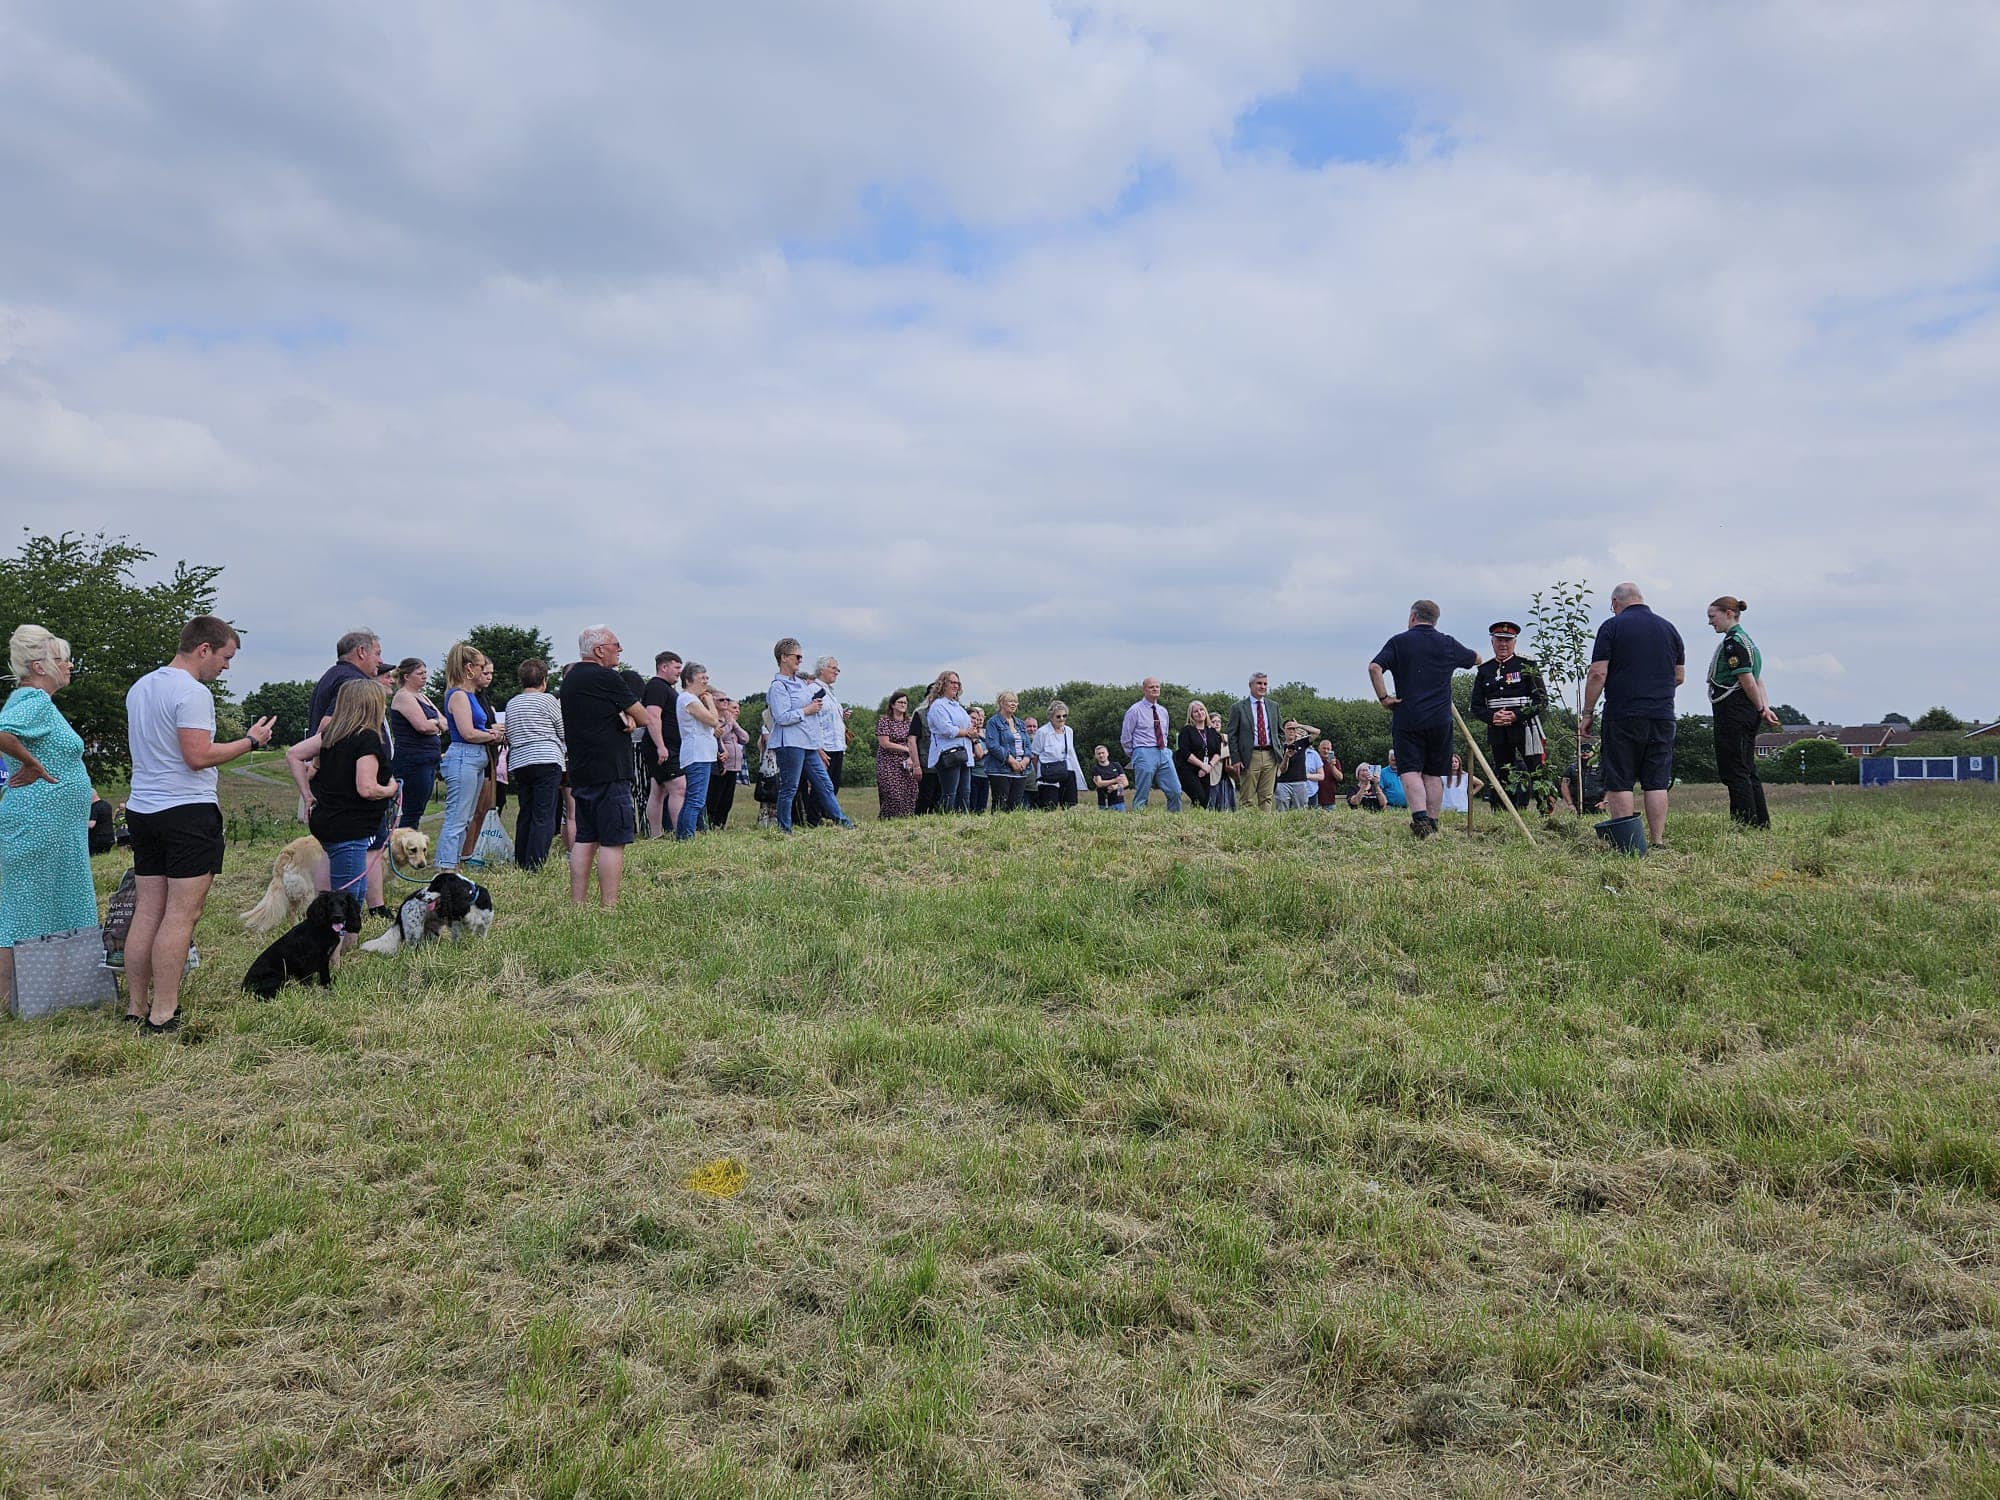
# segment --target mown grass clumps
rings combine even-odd
[[[490,940],[349,965],[333,988],[256,1003],[233,988],[257,946],[227,921],[262,886],[274,842],[232,848],[177,1041],[137,1038],[99,1014],[0,1029],[0,1492],[819,1495],[1607,1493],[1754,1494],[1994,1493],[2000,1426],[2000,1058],[1994,798],[1962,789],[1784,804],[1772,837],[1745,835],[1712,810],[1679,817],[1676,855],[1628,863],[1563,828],[1529,851],[1493,827],[1413,845],[1397,822],[1358,815],[937,820],[780,840],[753,830],[636,851],[619,913],[572,912],[559,873],[491,877],[500,919]]]

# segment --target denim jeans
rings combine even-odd
[[[705,803],[708,787],[714,767],[712,762],[701,762],[684,767],[685,789],[683,804],[674,828],[674,836],[678,841],[694,838]]]
[[[512,768],[509,776],[519,804],[515,835],[515,857],[518,867],[530,871],[538,869],[546,860],[559,824],[562,766],[551,762]]]
[[[469,824],[488,765],[486,746],[454,742],[443,754],[441,768],[447,791],[445,814],[435,853],[435,868],[440,871],[455,870],[470,835]]]
[[[365,874],[369,839],[363,839],[325,844],[329,870],[329,889],[334,892],[348,892],[365,903]]]
[[[816,751],[800,746],[787,746],[776,749],[779,771],[776,811],[778,824],[783,832],[789,833],[793,826],[793,804],[802,777],[807,780],[826,811],[842,826],[854,826],[839,805],[836,793]]]
[[[954,764],[947,760],[940,760],[936,768],[939,779],[939,798],[935,811],[939,813],[969,813],[970,784],[973,779],[969,765]]]
[[[974,775],[970,779],[970,786],[968,798],[968,810],[975,814],[983,814],[987,808],[990,794],[989,776]],[[996,802],[995,807],[997,812],[998,806]]]
[[[1169,810],[1176,813],[1181,811],[1183,791],[1169,750],[1157,747],[1135,747],[1132,752],[1133,785],[1131,810],[1135,812],[1147,806],[1155,780],[1167,796]]]
[[[405,762],[399,758],[392,762],[393,773],[402,784],[399,826],[412,829],[419,828],[423,814],[428,804],[438,776],[439,759],[427,756],[420,760]]]

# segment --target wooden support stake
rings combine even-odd
[[[1497,776],[1454,703],[1452,711],[1454,720],[1463,735],[1472,754],[1494,788],[1524,839],[1532,845],[1535,841],[1526,824],[1512,802],[1506,788]]]

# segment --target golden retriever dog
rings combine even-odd
[[[240,915],[248,931],[263,934],[296,925],[316,894],[323,890],[327,877],[325,852],[318,840],[309,835],[291,841],[277,853],[267,890],[257,904]],[[397,828],[391,832],[390,849],[399,867],[420,870],[428,865],[430,838],[418,829]]]
[[[389,847],[397,865],[407,869],[421,869],[427,867],[430,845],[430,837],[418,829],[400,827],[392,831]]]
[[[326,860],[324,851],[318,840],[309,835],[292,840],[278,852],[266,892],[256,905],[241,914],[241,919],[249,931],[262,934],[295,925],[320,889],[325,876]]]

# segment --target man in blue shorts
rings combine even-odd
[[[1685,678],[1685,650],[1676,627],[1650,610],[1634,582],[1617,584],[1610,598],[1614,616],[1600,627],[1593,648],[1579,731],[1588,735],[1600,694],[1605,705],[1600,754],[1606,811],[1610,818],[1629,817],[1634,811],[1633,782],[1637,780],[1642,788],[1649,841],[1663,847],[1676,727],[1675,691]]]
[[[1438,830],[1435,814],[1443,799],[1443,779],[1450,774],[1453,741],[1451,679],[1455,670],[1476,668],[1480,659],[1477,652],[1436,629],[1440,607],[1426,598],[1411,605],[1406,630],[1390,639],[1369,663],[1370,678],[1378,702],[1392,710],[1393,761],[1402,775],[1415,838],[1427,838]],[[1395,693],[1389,691],[1384,671],[1394,674]]]

